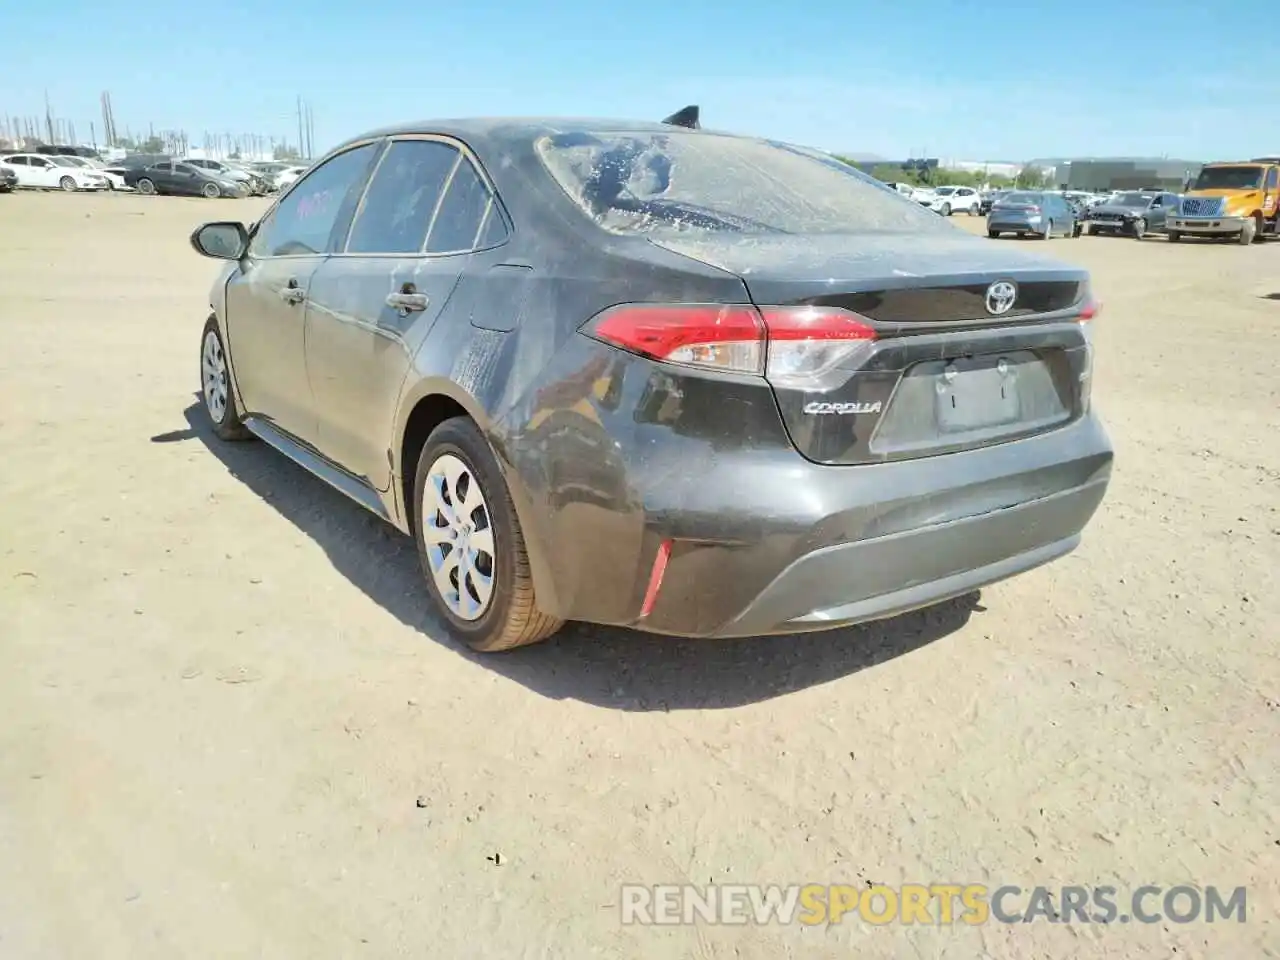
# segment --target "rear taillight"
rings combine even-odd
[[[606,310],[583,327],[590,336],[625,350],[663,362],[682,364],[727,372],[768,376],[772,380],[809,377],[828,369],[867,347],[876,335],[870,323],[859,315],[837,308],[805,306],[769,306],[758,308],[749,304],[624,304]]]
[[[1033,205],[1027,208],[1027,211],[1032,214],[1039,214],[1042,212],[1041,207]]]
[[[1077,317],[1077,321],[1086,322],[1095,319],[1101,310],[1102,304],[1096,300],[1091,298],[1086,300]]]

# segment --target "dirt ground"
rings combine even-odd
[[[1091,268],[1102,301],[1096,398],[1118,449],[1113,488],[1076,554],[968,600],[870,627],[819,635],[731,642],[680,642],[597,628],[570,628],[556,641],[504,656],[475,657],[448,640],[425,613],[411,544],[261,444],[222,445],[211,437],[197,399],[198,336],[215,267],[190,251],[186,234],[203,219],[253,219],[262,202],[20,194],[0,197],[0,958],[592,957],[1247,958],[1280,954],[1280,243],[1245,248],[1084,237],[1035,246]],[[620,883],[723,882],[1074,884],[1248,886],[1246,924],[872,926],[855,917],[823,927],[622,926]]]

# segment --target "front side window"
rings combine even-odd
[[[880,233],[953,235],[954,228],[925,207],[888,190],[854,168],[818,152],[791,145],[673,128],[669,131],[581,130],[544,136],[535,145],[541,161],[563,190],[604,229],[620,234],[709,233],[819,235]]]
[[[1274,190],[1280,182],[1280,168],[1273,167],[1268,170],[1266,178],[1265,185],[1267,190]]]
[[[265,257],[309,255],[328,253],[335,227],[350,215],[380,144],[369,143],[345,151],[330,158],[297,183],[272,211],[255,232],[249,251],[252,257]]]
[[[475,248],[490,197],[488,189],[470,161],[464,157],[455,171],[431,227],[426,249],[430,253],[446,253],[468,251]]]
[[[447,143],[431,140],[393,141],[378,165],[356,217],[346,247],[346,252],[413,255],[422,253],[433,214],[444,186],[460,155],[457,149]]]

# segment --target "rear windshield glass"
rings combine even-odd
[[[686,232],[730,232],[752,234],[824,234],[952,232],[955,228],[920,206],[851,167],[821,153],[789,145],[714,134],[689,132],[577,132],[545,136],[536,143],[539,157],[560,186],[605,229],[622,234]]]
[[[1130,193],[1124,193],[1112,198],[1109,202],[1113,205],[1133,207],[1146,207],[1154,197],[1150,194]]]
[[[1041,194],[1024,192],[1014,192],[1005,195],[999,198],[1000,203],[1005,204],[1037,204],[1041,202],[1043,198]]]

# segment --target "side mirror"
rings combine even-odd
[[[224,260],[240,260],[247,250],[249,242],[248,234],[243,224],[236,222],[211,222],[198,227],[190,236],[191,246],[202,256]]]

